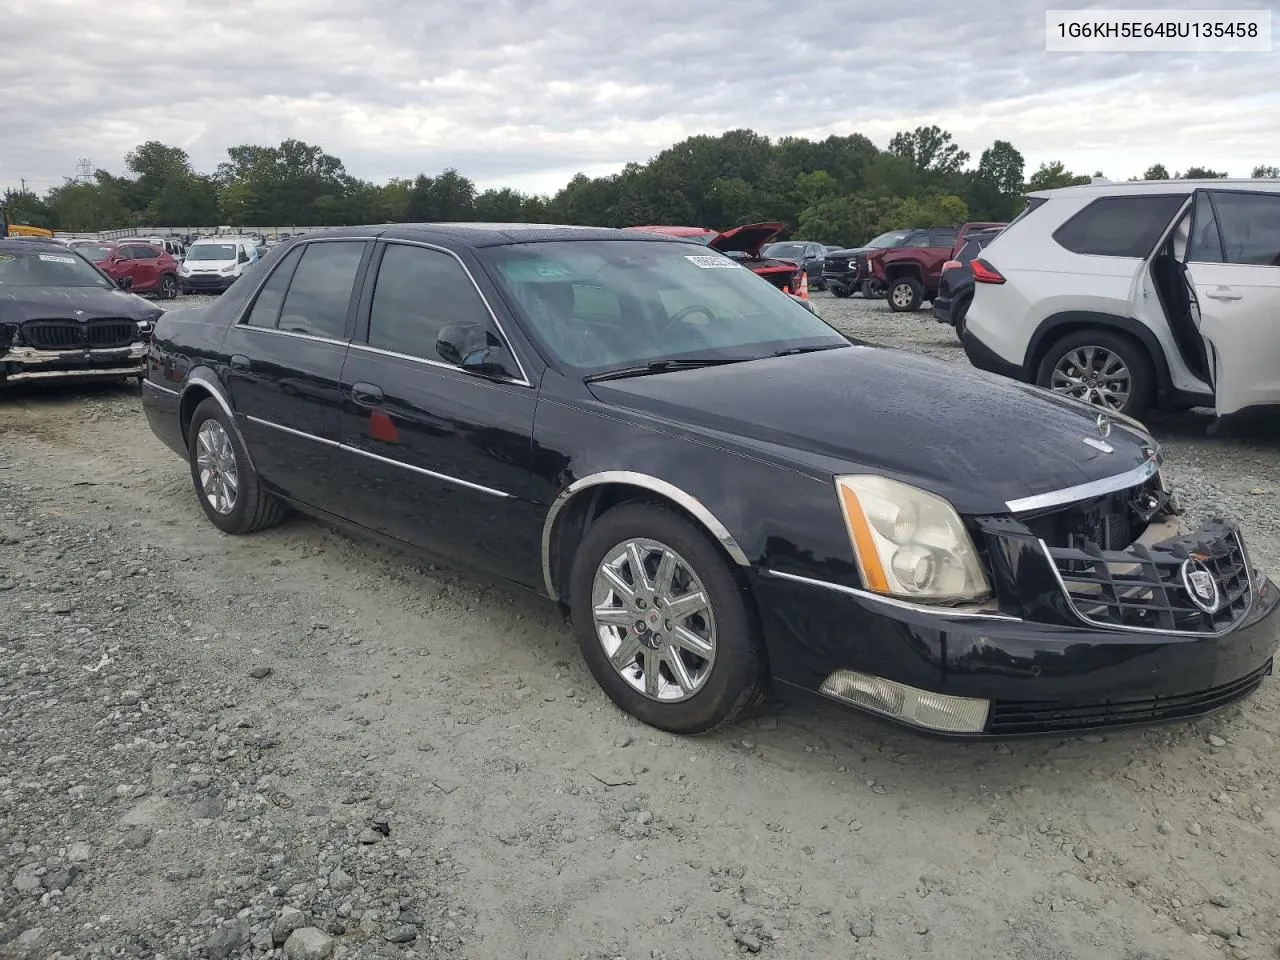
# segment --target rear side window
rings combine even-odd
[[[1210,194],[1221,234],[1223,261],[1228,263],[1263,266],[1280,266],[1280,195],[1267,193],[1223,192],[1214,191]]]
[[[931,245],[935,247],[953,247],[957,240],[957,232],[953,230],[934,230],[932,238]]]
[[[279,330],[334,339],[346,339],[346,322],[356,276],[365,248],[364,241],[326,241],[307,244],[288,289],[282,308]]]
[[[966,240],[956,258],[959,262],[964,263],[970,262],[978,256],[985,245],[985,242],[972,238]]]
[[[245,323],[256,327],[273,328],[277,326],[286,288],[302,253],[301,245],[287,254],[273,272],[258,294]]]
[[[1174,216],[1188,200],[1187,195],[1143,195],[1106,197],[1095,200],[1060,226],[1053,235],[1056,243],[1076,254],[1143,259],[1150,254]]]

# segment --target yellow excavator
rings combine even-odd
[[[10,223],[7,209],[0,205],[0,238],[17,237],[37,237],[53,239],[53,232],[47,229],[24,224]]]

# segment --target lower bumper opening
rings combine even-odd
[[[826,678],[820,689],[824,694],[858,707],[918,728],[949,734],[978,734],[985,730],[991,703],[986,700],[945,695],[912,687],[867,674],[839,669]]]
[[[993,701],[988,733],[1006,735],[1052,732],[1069,732],[1110,727],[1168,722],[1194,718],[1220,709],[1251,695],[1273,671],[1273,661],[1269,660],[1262,667],[1239,679],[1198,692],[1176,696],[1157,696],[1139,699],[1120,699],[1081,704],[1073,703],[1029,701]]]

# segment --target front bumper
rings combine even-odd
[[[774,677],[780,682],[817,692],[838,671],[850,671],[948,697],[987,700],[990,706],[981,729],[957,735],[967,737],[1003,737],[1076,732],[1189,719],[1217,710],[1250,695],[1271,672],[1280,637],[1280,590],[1260,575],[1251,611],[1231,631],[1219,636],[1192,636],[1052,625],[1002,617],[974,617],[898,604],[854,590],[790,574],[759,572],[752,577]],[[937,736],[940,731],[915,727]]]
[[[145,371],[145,363],[148,347],[145,342],[139,341],[126,347],[94,349],[43,350],[28,347],[12,347],[0,357],[0,381],[9,382],[71,378],[108,378],[141,376]]]
[[[195,274],[181,277],[180,282],[184,293],[197,292],[209,293],[226,292],[238,278],[234,276],[227,276],[212,274]]]

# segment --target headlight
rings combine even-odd
[[[907,599],[943,603],[975,601],[990,595],[991,590],[976,550],[956,511],[947,500],[913,486],[878,476],[858,475],[836,477],[837,490],[865,589],[877,593]]]
[[[223,275],[228,275],[235,271],[235,265],[225,266],[227,267],[220,268],[219,273]]]

